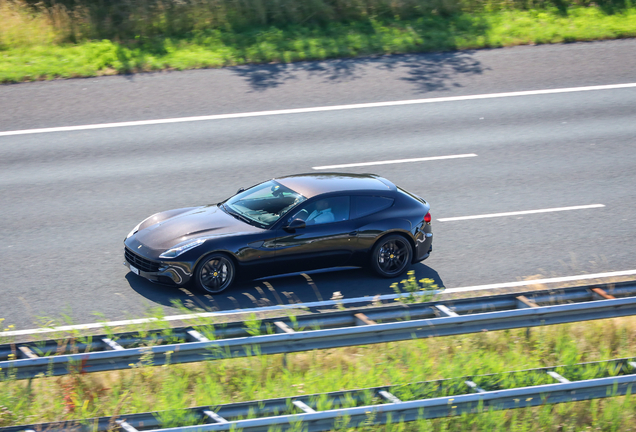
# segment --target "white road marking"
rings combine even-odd
[[[581,275],[561,277],[550,278],[531,280],[514,282],[491,284],[485,285],[445,289],[442,293],[470,292],[475,291],[505,288],[510,288],[546,284],[569,282],[593,279],[636,275],[636,270],[628,270],[626,271],[622,271]]]
[[[343,299],[336,301],[330,300],[326,301],[243,309],[216,312],[187,314],[163,317],[163,321],[167,322],[200,318],[215,317],[234,314],[250,314],[269,311],[330,306],[339,304],[362,303],[383,300],[391,300],[411,294],[405,293],[401,294],[389,294],[374,297],[370,296],[347,299]],[[570,276],[484,285],[463,287],[446,289],[437,293],[445,293],[466,292],[495,289],[528,286],[540,284],[548,284],[615,277],[636,275],[636,269],[630,270]],[[105,322],[63,326],[51,328],[41,328],[0,332],[0,336],[11,337],[47,333],[102,328],[106,326],[112,328],[121,326],[157,322],[157,318],[143,318],[139,319]]]
[[[499,213],[477,215],[469,216],[442,218],[436,220],[440,222],[445,222],[466,220],[498,217],[522,215],[541,213],[558,212],[562,211],[579,210],[598,208],[605,207],[603,204],[595,204],[591,205],[587,205],[566,207],[543,209],[534,210]]]
[[[421,104],[449,102],[527,96],[606,90],[632,88],[636,87],[636,83],[617,84],[579,87],[510,92],[461,96],[421,99],[366,103],[291,109],[212,115],[162,119],[83,125],[33,129],[0,132],[0,136],[8,136],[45,133],[77,131],[86,130],[163,124],[243,118],[253,117],[321,112],[357,109],[386,107]]]
[[[427,157],[407,159],[403,159],[382,161],[371,162],[355,163],[335,165],[320,166],[316,167],[312,167],[312,169],[316,170],[337,169],[342,168],[357,167],[379,165],[418,162],[439,160],[452,159],[472,157],[476,157],[477,154],[472,153],[470,154],[466,154],[443,156]]]

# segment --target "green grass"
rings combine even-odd
[[[535,328],[527,336],[524,329],[429,339],[291,354],[287,355],[286,366],[281,355],[265,356],[156,367],[147,366],[149,358],[142,359],[132,370],[33,379],[31,383],[27,381],[6,381],[0,383],[0,427],[33,422],[75,419],[159,410],[176,410],[191,407],[359,388],[405,384],[411,382],[485,374],[622,357],[633,357],[636,352],[636,317]],[[493,430],[584,430],[588,427],[603,430],[627,430],[636,428],[634,397],[629,396],[603,401],[580,402],[556,406],[523,409],[388,426],[386,430],[482,430],[492,426]],[[482,377],[477,384],[493,389],[523,384],[527,376],[510,375],[496,378]],[[574,379],[613,375],[616,371],[597,368],[559,368],[564,376]],[[424,387],[420,389],[404,388],[414,396],[425,396],[432,390]],[[452,379],[447,390],[454,394]]]
[[[565,15],[556,8],[541,10],[504,10],[471,14],[465,13],[443,16],[433,14],[413,19],[369,19],[349,23],[335,22],[325,24],[291,25],[280,27],[271,26],[238,31],[231,28],[214,28],[193,31],[182,37],[140,37],[124,43],[111,40],[88,40],[76,43],[62,43],[44,21],[35,18],[10,20],[0,16],[0,83],[59,78],[83,77],[143,71],[209,68],[256,63],[287,62],[370,55],[456,50],[531,44],[554,43],[632,37],[636,36],[636,8],[625,8],[620,13],[608,14],[598,7],[571,7]]]

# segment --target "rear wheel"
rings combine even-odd
[[[397,276],[403,273],[411,262],[412,256],[412,248],[410,243],[407,239],[400,235],[390,235],[381,239],[376,244],[373,250],[372,257],[372,268],[377,274],[383,277],[389,278]]]
[[[200,289],[209,293],[214,294],[220,293],[229,287],[233,282],[235,278],[235,267],[233,261],[226,255],[219,253],[215,253],[206,257],[197,267],[195,274],[195,285]]]

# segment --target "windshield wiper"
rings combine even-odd
[[[250,225],[257,226],[254,221],[239,213],[230,209],[229,207],[224,204],[223,203],[220,207],[229,214],[238,219]]]

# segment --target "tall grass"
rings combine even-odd
[[[165,69],[176,70],[219,67],[254,63],[289,62],[370,55],[485,48],[529,44],[552,43],[636,37],[636,7],[614,15],[607,15],[596,7],[571,9],[566,17],[556,11],[514,10],[473,14],[463,13],[446,17],[431,15],[411,20],[395,19],[373,20],[345,23],[295,25],[283,28],[273,27],[258,27],[239,32],[227,28],[202,30],[190,36],[181,38],[162,37],[150,38],[140,37],[128,42],[118,42],[114,40],[88,40],[76,43],[43,43],[36,45],[38,39],[29,36],[5,38],[2,32],[4,23],[0,22],[0,83],[160,70]],[[62,40],[67,36],[52,29],[50,39]],[[32,17],[34,28],[38,21]],[[19,41],[30,41],[25,46]],[[0,20],[6,20],[6,14]]]
[[[105,1],[83,0],[0,0],[0,29],[25,27],[25,34],[37,35],[36,29],[46,29],[45,34],[55,33],[55,38],[73,42],[86,39],[106,39],[129,41],[152,37],[182,37],[213,28],[238,32],[256,27],[302,25],[321,25],[391,19],[410,20],[430,15],[448,16],[464,12],[477,13],[505,10],[522,10],[555,8],[565,15],[570,7],[598,6],[609,14],[631,7],[631,0],[356,0],[113,0]]]
[[[256,63],[287,62],[368,55],[437,51],[620,38],[636,36],[636,10],[628,0],[531,0],[107,0],[47,0],[40,2],[21,0],[0,0],[0,83],[171,69],[207,68]]]
[[[156,367],[148,366],[149,357],[143,358],[132,370],[98,373],[75,373],[69,376],[36,378],[32,381],[0,381],[0,426],[160,410],[177,410],[193,406],[214,405],[241,401],[290,396],[458,377],[633,356],[636,351],[636,317],[535,328],[528,335],[523,329],[327,350],[292,354],[265,356]],[[510,412],[418,423],[407,427],[440,430],[483,430],[486,422],[499,422],[509,428],[521,421],[528,430],[544,429],[543,421],[555,429],[560,424],[573,425],[569,430],[584,430],[586,426],[601,425],[601,430],[618,430],[615,426],[636,428],[633,396],[612,401],[572,404],[556,407],[523,410],[522,413]],[[581,376],[598,372],[581,370]]]

